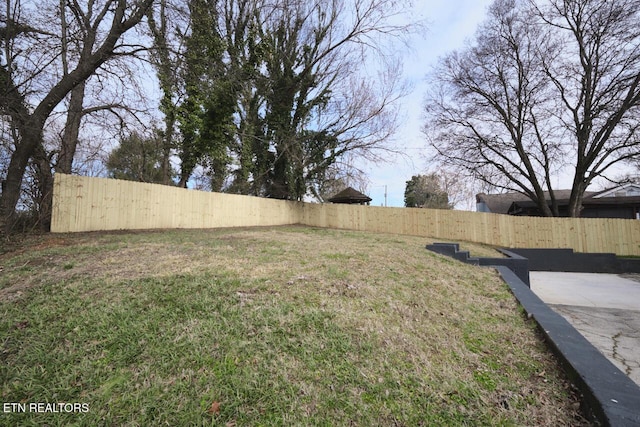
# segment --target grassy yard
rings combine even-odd
[[[50,235],[33,238],[0,258],[0,384],[5,412],[0,414],[0,425],[174,426],[317,425],[407,425],[586,425],[578,410],[578,404],[556,363],[506,287],[492,270],[464,265],[425,250],[426,238],[296,227],[274,228]],[[77,404],[42,413],[48,402]],[[465,249],[484,254],[488,250],[468,244]],[[7,403],[23,403],[26,414],[17,405],[7,412]]]

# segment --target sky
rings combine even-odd
[[[406,156],[393,158],[389,163],[365,164],[363,168],[369,180],[367,195],[372,198],[371,206],[385,206],[385,186],[387,195],[386,206],[393,207],[403,207],[406,182],[414,175],[427,173],[426,142],[421,132],[423,100],[427,90],[426,76],[439,58],[449,52],[462,48],[466,40],[472,38],[479,24],[485,19],[487,8],[493,0],[416,0],[411,14],[414,19],[426,21],[426,32],[414,35],[409,41],[409,50],[404,56],[404,74],[412,89],[409,95],[402,100],[402,113],[405,118],[396,137],[396,145],[403,148]]]
[[[438,58],[452,51],[463,47],[466,40],[472,38],[478,26],[485,19],[487,7],[495,0],[413,0],[414,4],[408,19],[424,23],[425,29],[411,36],[402,57],[404,73],[404,77],[411,88],[410,93],[401,100],[401,115],[403,119],[393,145],[405,153],[405,156],[394,156],[387,162],[377,164],[366,162],[356,165],[365,172],[368,182],[364,192],[372,199],[371,206],[403,207],[406,182],[414,175],[429,173],[426,157],[426,141],[421,131],[423,102],[427,89],[426,78],[432,67],[436,65]],[[463,206],[458,205],[455,209],[475,209],[474,199]]]

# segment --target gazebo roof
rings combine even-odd
[[[349,187],[334,196],[327,201],[334,203],[352,204],[356,204],[369,203],[372,199],[366,195],[350,187]]]

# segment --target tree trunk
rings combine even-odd
[[[15,209],[20,196],[21,187],[25,170],[29,160],[35,151],[42,138],[43,128],[43,122],[34,119],[30,117],[31,120],[25,120],[23,125],[20,130],[21,140],[11,157],[6,177],[4,188],[0,200],[0,217],[3,221],[2,228],[0,232],[8,234],[13,226],[15,219]]]
[[[570,197],[568,208],[568,216],[577,218],[581,216],[582,206],[583,199],[587,184],[585,180],[581,179],[582,174],[576,174],[573,184],[572,191]]]
[[[43,146],[39,143],[34,159],[37,170],[37,184],[39,196],[38,201],[38,224],[40,229],[46,232],[50,231],[51,225],[53,186],[53,175],[50,155],[48,155]]]
[[[74,88],[82,83],[114,55],[115,47],[122,35],[140,22],[153,0],[142,0],[135,6],[124,1],[110,1],[104,14],[98,14],[95,20],[88,25],[93,30],[85,34],[84,47],[74,70],[61,76],[32,110],[27,110],[26,103],[9,99],[12,105],[10,112],[12,124],[19,130],[20,140],[14,141],[16,149],[12,155],[7,172],[4,190],[0,199],[0,219],[3,232],[9,232],[15,218],[15,209],[20,196],[20,190],[25,170],[29,160],[36,152],[37,147],[42,141],[44,125],[50,114],[56,107]],[[100,46],[96,50],[92,49],[97,28],[101,27],[102,21],[106,16],[107,11],[111,13],[110,22],[104,24],[105,35]],[[19,101],[24,101],[24,95],[17,90],[10,74],[0,66],[0,77],[10,90],[18,94]]]
[[[542,216],[546,217],[550,217],[554,216],[554,215],[546,199],[544,192],[541,187],[537,184],[537,180],[534,180],[534,187],[535,195],[536,199],[534,200]]]
[[[172,184],[171,167],[170,159],[171,155],[171,150],[173,146],[173,137],[176,120],[174,111],[165,113],[165,128],[162,140],[163,147],[162,166],[162,181],[164,185],[168,185]]]
[[[70,98],[69,109],[62,139],[60,152],[56,167],[56,172],[71,174],[72,170],[72,164],[75,154],[77,146],[81,120],[83,116],[83,104],[85,93],[86,81],[83,81],[72,89]]]

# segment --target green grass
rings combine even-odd
[[[502,282],[492,271],[455,263],[424,250],[424,238],[294,227],[281,228],[69,235],[44,237],[0,258],[0,302],[0,381],[3,402],[65,402],[89,404],[87,413],[0,413],[0,425],[85,425],[89,426],[204,425],[236,426],[251,425],[579,425],[583,423],[566,380]]]

